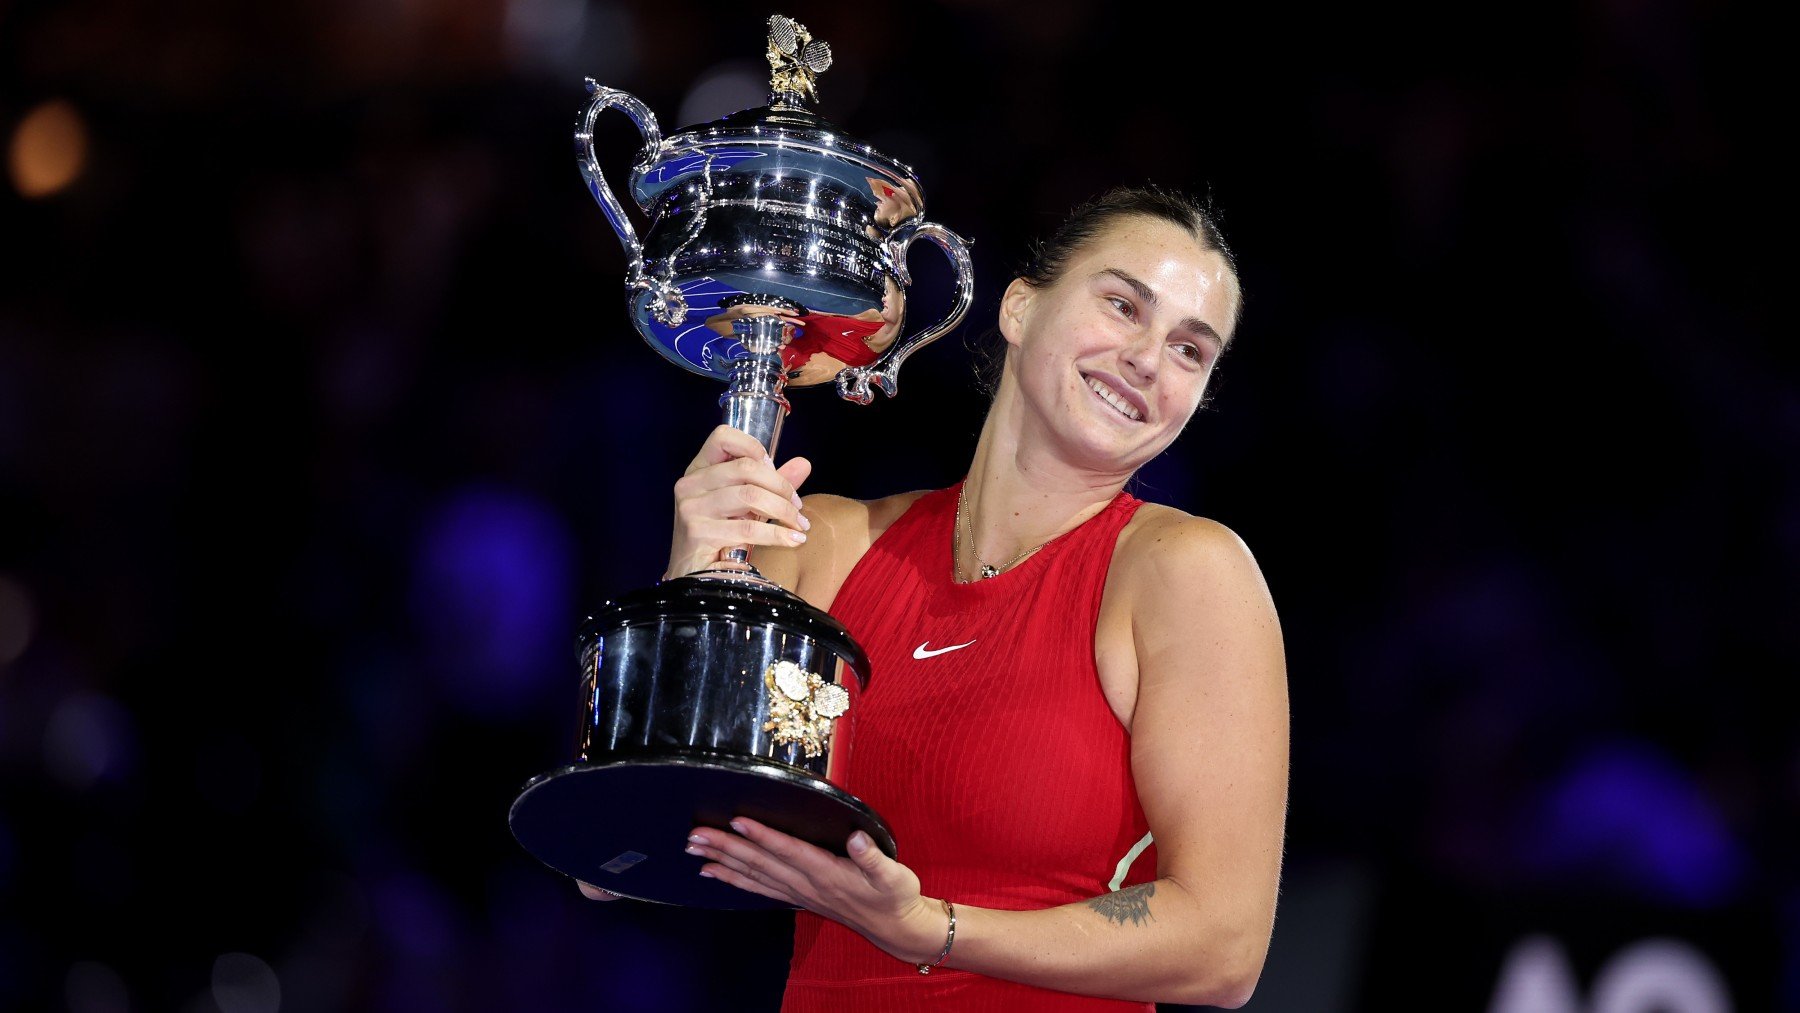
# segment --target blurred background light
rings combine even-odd
[[[221,955],[214,961],[211,977],[211,995],[222,1013],[275,1013],[280,1007],[281,988],[275,972],[266,962],[249,953],[235,952]]]
[[[638,42],[635,24],[630,13],[618,5],[609,3],[590,3],[585,0],[510,0],[505,9],[504,30],[508,59],[516,68],[562,79],[594,76],[604,84],[630,76],[635,69]]]
[[[1546,936],[1531,936],[1517,942],[1504,958],[1494,996],[1487,1013],[1581,1013],[1580,991],[1574,971],[1562,946],[1553,938]]]
[[[52,712],[44,730],[44,759],[46,768],[55,781],[78,791],[85,790],[104,780],[115,780],[128,771],[134,745],[130,716],[116,701],[98,694],[82,693],[65,698]]]
[[[31,597],[23,584],[8,575],[0,574],[0,668],[20,658],[29,645],[35,624],[35,612]]]
[[[1654,938],[1640,941],[1610,958],[1596,975],[1589,1007],[1593,1013],[1634,1013],[1638,1011],[1667,1010],[1683,1013],[1732,1013],[1734,1007],[1729,990],[1713,963],[1692,945],[1676,939]]]
[[[77,961],[71,965],[65,977],[64,994],[69,1013],[127,1013],[131,1008],[128,990],[121,976],[111,967],[103,963],[92,961]]]
[[[560,68],[572,62],[580,51],[587,10],[585,0],[513,0],[507,6],[504,24],[508,44],[516,62],[527,65],[541,64]]]
[[[716,64],[696,80],[683,99],[676,118],[678,126],[686,126],[706,122],[749,108],[763,105],[767,102],[769,85],[766,65],[748,60],[733,59]]]
[[[45,102],[31,109],[15,127],[8,150],[8,168],[14,188],[26,198],[41,198],[51,196],[65,189],[79,177],[86,161],[89,144],[87,125],[79,110],[69,101],[58,99]]]
[[[434,683],[471,714],[515,714],[544,688],[567,684],[573,677],[573,597],[575,552],[572,538],[557,514],[537,498],[516,490],[494,487],[471,487],[451,495],[425,523],[413,579],[412,600],[416,626],[432,668]]]
[[[1661,750],[1648,743],[1624,741],[1601,745],[1584,752],[1552,785],[1540,824],[1531,831],[1545,867],[1575,882],[1604,885],[1625,893],[1683,907],[1711,907],[1731,902],[1746,873],[1747,858],[1698,780]]]
[[[16,844],[12,833],[4,819],[0,817],[0,894],[4,894],[12,880],[16,861]]]

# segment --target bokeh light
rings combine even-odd
[[[1609,884],[1624,894],[1655,898],[1671,905],[1704,907],[1728,904],[1743,881],[1748,859],[1695,777],[1657,749],[1643,742],[1604,743],[1585,752],[1551,784],[1540,821],[1530,829],[1536,857],[1544,870],[1566,875],[1572,883]]]
[[[128,1013],[132,1008],[126,984],[116,970],[106,964],[95,961],[78,961],[70,965],[64,980],[64,997],[69,1013]]]
[[[0,573],[0,668],[5,666],[21,657],[31,642],[36,622],[35,609],[30,595],[24,585],[13,577]]]
[[[114,699],[96,693],[81,693],[67,697],[56,706],[43,730],[43,753],[45,766],[53,779],[68,788],[83,792],[102,781],[119,779],[129,771],[135,747],[135,738],[130,713]]]
[[[547,687],[566,685],[572,673],[570,621],[573,617],[573,542],[563,522],[541,501],[520,491],[482,485],[453,493],[424,524],[411,591],[415,620],[434,673],[433,682],[453,701],[476,714],[514,714]]]
[[[214,962],[211,974],[211,994],[221,1013],[275,1013],[280,1007],[281,988],[275,971],[263,960],[251,954],[235,952],[221,955]]]
[[[700,76],[687,91],[676,117],[677,124],[684,127],[710,121],[743,109],[761,105],[767,100],[768,74],[766,67],[748,60],[730,60],[719,63]]]
[[[79,177],[87,161],[89,144],[88,129],[85,119],[73,103],[59,99],[45,102],[31,109],[15,127],[8,149],[8,168],[14,188],[26,198],[44,198],[63,191]]]

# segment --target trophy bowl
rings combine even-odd
[[[844,398],[868,404],[872,382],[892,397],[903,360],[959,323],[972,300],[972,272],[965,240],[926,219],[923,188],[911,168],[846,135],[805,106],[815,74],[830,65],[829,49],[790,21],[773,17],[768,53],[773,73],[770,104],[663,136],[654,114],[634,96],[587,81],[592,98],[575,131],[578,168],[627,251],[629,316],[638,333],[662,356],[689,371],[727,381],[743,350],[733,326],[739,318],[760,313],[785,314],[796,328],[781,350],[787,386],[805,387],[835,380]],[[903,339],[909,248],[921,239],[941,247],[957,274],[952,309],[943,319]],[[617,108],[632,120],[646,141],[630,175],[630,193],[650,223],[641,240],[601,170],[593,142],[593,125],[601,112]],[[791,24],[793,46],[784,53],[777,23]]]
[[[867,405],[875,388],[895,396],[898,370],[906,357],[959,324],[972,300],[972,270],[965,240],[924,218],[924,191],[910,168],[844,135],[804,105],[830,61],[829,47],[791,19],[771,17],[767,52],[772,71],[770,103],[664,137],[653,114],[634,96],[587,81],[591,100],[576,126],[577,167],[627,252],[627,315],[637,333],[664,358],[694,373],[725,381],[724,422],[752,435],[773,456],[789,406],[784,389],[833,382],[841,398]],[[897,844],[881,817],[842,787],[850,763],[857,697],[872,675],[866,655],[838,620],[760,576],[739,547],[708,569],[609,601],[579,632],[582,716],[575,762],[532,778],[513,802],[508,820],[519,843],[549,867],[624,897],[709,908],[769,908],[777,902],[696,875],[703,861],[684,852],[694,826],[722,827],[740,814],[842,855],[850,833],[862,829],[891,857]],[[908,249],[921,238],[942,249],[957,278],[948,314],[920,331],[904,334]],[[612,108],[627,114],[646,141],[631,174],[630,193],[649,223],[641,239],[600,168],[592,139],[596,117]]]

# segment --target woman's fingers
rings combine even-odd
[[[943,916],[923,902],[916,873],[886,856],[866,834],[859,831],[848,839],[849,860],[744,817],[729,822],[734,833],[703,826],[691,831],[689,852],[708,859],[701,872],[725,883],[811,911],[851,927],[886,952],[907,960],[917,960],[941,947],[944,929]]]
[[[690,835],[688,852],[723,865],[732,871],[794,896],[804,896],[808,891],[809,870],[791,854],[777,854],[764,848],[763,844],[740,835],[747,820],[732,820],[738,835],[716,830],[697,830]]]
[[[795,490],[796,496],[798,489],[810,475],[812,468],[811,461],[803,457],[796,457],[790,459],[777,468],[777,473],[788,482],[791,489]]]
[[[615,901],[623,898],[604,889],[582,881],[577,880],[577,884],[581,893],[590,900],[601,901]]]
[[[769,898],[799,907],[805,907],[802,903],[783,891],[774,888],[750,876],[715,862],[703,866],[701,874],[716,879],[720,882]]]
[[[811,522],[803,513],[797,486],[810,475],[811,463],[798,457],[777,468],[756,439],[728,426],[716,426],[685,473],[674,485],[675,521],[666,577],[677,577],[714,564],[723,551],[737,547],[793,547],[805,541]]]
[[[710,433],[686,471],[688,474],[738,458],[767,459],[767,453],[758,440],[743,431],[721,424]]]
[[[731,820],[730,825],[736,833],[762,851],[789,865],[803,868],[810,867],[822,870],[834,864],[838,858],[823,849],[764,825],[750,818],[740,816]]]
[[[720,547],[743,545],[795,546],[806,540],[805,533],[785,526],[748,518],[716,518],[700,516],[693,519],[689,525],[693,538],[709,546]]]
[[[805,530],[811,523],[802,519],[800,499],[792,484],[780,472],[764,463],[740,459],[681,478],[675,485],[678,519],[690,523],[709,518],[741,518],[756,515],[775,520],[797,530]]]
[[[753,482],[784,496],[791,496],[810,473],[811,464],[803,458],[792,458],[777,470],[761,443],[748,434],[729,426],[721,425],[714,429],[684,473],[684,478],[710,473],[710,479],[697,487],[703,491],[723,482]]]

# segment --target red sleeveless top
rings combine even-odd
[[[1069,904],[1154,878],[1155,856],[1130,770],[1129,737],[1101,694],[1093,640],[1106,578],[1118,534],[1142,502],[1124,491],[1099,513],[994,579],[954,584],[951,537],[960,485],[921,496],[873,545],[849,574],[831,609],[871,657],[870,686],[850,704],[857,721],[842,785],[881,814],[893,831],[901,860],[920,877],[924,894],[980,907],[1026,911]],[[923,975],[836,922],[800,912],[783,1013],[818,1011],[1148,1011],[1152,1005],[1078,996],[944,968]]]

